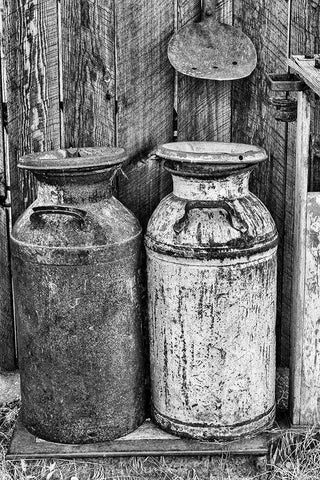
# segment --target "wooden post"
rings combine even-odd
[[[15,369],[15,354],[14,333],[13,314],[10,265],[8,244],[9,246],[9,226],[8,209],[0,206],[0,269],[1,273],[0,278],[0,371],[9,371]]]
[[[314,399],[306,399],[306,372],[307,364],[317,359],[310,352],[313,348],[314,336],[307,334],[308,328],[307,322],[308,310],[308,294],[312,293],[306,287],[306,280],[308,273],[306,266],[307,229],[308,175],[309,144],[310,130],[310,103],[306,92],[298,92],[298,110],[296,144],[295,206],[294,223],[293,277],[292,306],[291,351],[291,364],[290,373],[291,377],[290,406],[291,420],[294,425],[311,424],[315,413],[314,404]]]
[[[3,50],[3,0],[0,0],[0,29],[1,43],[0,48],[1,52],[0,67],[1,76],[0,91],[0,175],[1,195],[0,218],[0,320],[0,371],[9,371],[15,369],[15,341],[13,313],[13,301],[11,281],[11,274],[9,244],[10,218],[11,214],[9,184],[10,184],[7,145],[7,135],[5,121],[6,112],[5,71],[5,58]]]

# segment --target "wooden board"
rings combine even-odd
[[[297,278],[293,278],[292,330],[291,381],[291,415],[292,421],[295,425],[307,423],[311,425],[317,416],[317,383],[312,384],[317,378],[317,359],[315,355],[317,346],[317,334],[314,322],[313,313],[315,300],[309,288],[310,283],[307,279],[308,273],[312,267],[312,256],[307,248],[307,256],[306,263],[301,265],[302,259],[298,257],[297,264],[297,253],[293,252],[292,259]],[[289,56],[309,55],[319,51],[320,43],[319,35],[320,15],[320,1],[291,0],[291,30]],[[300,181],[304,175],[303,197],[306,202],[306,189],[308,188],[312,190],[318,186],[320,177],[317,162],[310,149],[309,166],[297,166],[297,176]],[[314,107],[311,112],[311,132],[310,145],[319,142],[319,131],[320,105],[319,97],[314,100],[310,97]],[[305,285],[305,291],[299,305],[297,302],[296,293],[299,288],[298,280]],[[314,61],[301,62],[299,67],[302,78],[306,75],[306,67]],[[319,87],[313,83],[312,77],[307,79],[310,86]],[[294,61],[295,67],[292,71],[297,71],[298,63]],[[306,245],[300,237],[301,248]],[[308,209],[306,222],[310,221]],[[307,305],[310,301],[311,312]],[[311,74],[315,73],[311,66]],[[299,124],[296,130],[299,134]],[[314,378],[309,377],[311,372]],[[309,169],[309,182],[307,177]],[[294,217],[299,213],[299,208]],[[294,65],[290,61],[290,67]],[[300,285],[301,290],[304,285]]]
[[[76,0],[61,0],[61,33],[59,45],[61,62],[61,98],[63,133],[63,143],[66,147],[87,146],[115,146],[115,122],[116,104],[115,81],[115,57],[114,4],[113,0],[84,0],[80,2]]]
[[[257,50],[258,60],[257,68],[249,78],[233,82],[232,99],[232,141],[253,144],[264,147],[268,151],[269,159],[253,172],[251,184],[252,191],[264,202],[270,211],[276,223],[279,234],[278,263],[278,299],[277,314],[278,320],[277,335],[277,350],[278,362],[284,359],[285,364],[289,356],[288,328],[281,334],[282,305],[289,292],[283,289],[284,277],[283,263],[285,242],[292,242],[292,238],[285,236],[284,220],[286,208],[291,209],[293,205],[286,205],[285,199],[287,184],[287,125],[275,120],[273,108],[268,101],[270,93],[267,83],[267,73],[286,73],[288,4],[287,0],[279,0],[275,2],[267,2],[260,0],[235,0],[234,21],[235,25],[240,26],[253,42]]]
[[[14,334],[13,305],[11,281],[11,274],[9,252],[10,211],[10,207],[5,207],[1,206],[0,209],[0,302],[0,371],[9,371],[15,369],[15,347]],[[3,74],[4,70],[3,35],[3,0],[0,0],[0,34],[1,38],[0,69],[1,74],[0,93],[0,172],[1,194],[2,199],[9,204],[10,196],[8,192],[9,183],[5,143],[6,145],[6,134],[3,122],[4,117],[3,106],[5,101],[3,89],[5,83],[5,79]]]
[[[297,55],[312,54],[319,51],[320,43],[319,33],[320,19],[320,0],[315,0],[311,2],[307,0],[291,0],[290,25],[290,33],[288,49],[288,56]],[[292,123],[288,127],[287,156],[287,177],[286,204],[291,206],[295,193],[295,183],[294,179],[295,159],[295,146],[296,124]],[[284,273],[283,291],[290,291],[292,283],[293,261],[293,249],[292,242],[285,241],[284,248],[284,267],[287,271],[286,276]],[[289,336],[291,321],[291,308],[292,298],[284,295],[283,302],[282,338],[288,338],[284,345],[289,344]],[[311,144],[316,143],[319,139],[320,100],[316,98],[311,114]],[[320,177],[319,162],[312,154],[309,163],[309,188],[312,192],[320,183]],[[292,238],[294,225],[294,215],[293,208],[287,208],[285,219],[285,233],[288,238]],[[283,348],[282,356],[283,360],[287,365],[289,357]]]
[[[19,419],[6,457],[9,460],[45,458],[67,458],[137,456],[201,456],[222,454],[245,455],[266,455],[269,449],[270,433],[266,432],[255,437],[229,442],[205,442],[178,438],[159,429],[148,420],[136,431],[118,440],[98,444],[76,445],[67,445],[47,442],[37,438],[27,431]],[[275,430],[275,435],[279,435],[279,430]]]
[[[293,55],[288,61],[288,65],[294,72],[298,74],[299,77],[305,81],[306,85],[308,85],[313,92],[320,96],[320,70],[315,68],[314,64],[315,62],[313,58],[311,59],[307,58],[303,55]]]
[[[116,80],[118,104],[117,127],[117,144],[128,149],[131,161],[125,172],[127,177],[119,177],[118,190],[120,200],[137,215],[144,228],[152,212],[162,197],[171,190],[170,176],[164,171],[160,162],[150,155],[157,145],[172,140],[173,134],[174,72],[167,58],[167,45],[174,28],[174,2],[170,0],[160,0],[156,2],[146,2],[142,0],[129,0],[125,2],[115,2],[116,10],[117,74]]]
[[[59,148],[60,144],[59,80],[59,66],[57,21],[57,3],[50,0],[4,0],[4,30],[7,83],[7,98],[9,151],[13,218],[16,219],[26,205],[35,197],[35,183],[29,175],[19,176],[17,169],[17,162],[20,155],[33,151],[34,152]]]
[[[295,182],[294,236],[293,255],[293,263],[292,306],[291,351],[291,363],[290,367],[291,387],[290,397],[291,407],[291,418],[294,425],[303,423],[301,413],[305,407],[302,397],[304,394],[305,385],[303,385],[304,377],[305,359],[311,360],[316,360],[314,355],[310,355],[310,346],[312,350],[315,340],[310,334],[308,335],[306,330],[307,312],[309,308],[306,284],[308,274],[306,264],[307,226],[307,198],[308,176],[309,145],[310,125],[310,105],[306,93],[299,91],[298,98],[298,117],[297,128]]]
[[[230,141],[231,133],[231,82],[222,82],[192,78],[178,73],[177,78],[176,102],[177,104],[177,130],[178,140],[219,141],[225,142]],[[179,29],[187,23],[200,19],[201,5],[200,0],[177,0],[177,28]],[[232,0],[226,0],[217,4],[218,17],[223,23],[232,24],[233,17],[232,12]]]
[[[8,210],[2,207],[0,207],[0,282],[0,371],[9,371],[15,369],[15,356],[14,335],[13,314],[10,265],[9,254],[9,225]]]
[[[295,319],[298,324],[295,325],[296,330],[295,337],[300,336],[301,340],[296,343],[302,347],[300,351],[295,347],[293,351],[294,355],[301,356],[296,361],[294,385],[297,392],[298,382],[300,383],[299,389],[300,395],[293,407],[293,423],[303,425],[320,425],[320,318],[319,314],[320,308],[320,244],[319,240],[320,236],[320,193],[308,193],[307,197],[306,214],[306,238],[303,244],[305,248],[305,268],[300,270],[301,273],[305,272],[300,281],[304,281],[303,288],[304,300],[299,295],[303,310],[301,317]]]

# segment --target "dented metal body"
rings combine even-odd
[[[166,167],[173,175],[173,192],[163,199],[150,219],[145,241],[148,258],[148,283],[151,363],[152,403],[153,418],[162,428],[182,436],[204,439],[230,439],[257,431],[272,423],[275,411],[275,329],[276,307],[276,262],[277,234],[274,222],[266,208],[247,188],[252,164],[265,159],[265,152],[252,146],[189,142],[164,145],[157,154],[166,159]],[[221,155],[221,150],[225,150],[227,155]]]
[[[22,418],[25,425],[33,434],[50,441],[68,443],[89,443],[110,440],[121,436],[137,428],[144,421],[144,387],[139,290],[139,262],[141,238],[141,228],[135,217],[112,195],[111,180],[123,159],[118,150],[101,149],[98,160],[94,157],[96,149],[80,149],[80,158],[60,158],[62,152],[54,152],[24,159],[21,166],[34,172],[40,182],[37,200],[20,216],[13,229],[11,242],[13,265],[13,275],[18,333],[19,361],[21,376]]]

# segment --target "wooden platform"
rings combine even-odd
[[[307,58],[303,55],[293,55],[288,61],[288,66],[292,69],[294,73],[298,74],[301,79],[303,79],[307,86],[313,90],[320,97],[320,69],[315,68],[314,63],[315,63],[314,58]]]
[[[158,428],[149,420],[134,432],[117,440],[104,443],[80,445],[71,445],[51,443],[37,438],[26,430],[19,419],[18,419],[10,447],[6,456],[8,460],[49,458],[83,458],[131,456],[201,456],[225,454],[242,455],[255,455],[262,456],[268,454],[270,442],[284,432],[283,428],[278,427],[251,438],[244,438],[240,440],[228,442],[205,442],[183,439],[164,432]]]

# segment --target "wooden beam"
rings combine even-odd
[[[13,313],[12,297],[11,278],[10,260],[9,253],[9,224],[8,211],[6,208],[0,207],[0,269],[1,273],[0,278],[0,371],[7,371],[14,370],[15,366],[15,351]]]
[[[313,54],[315,52],[319,52],[320,44],[319,30],[320,26],[320,0],[291,0],[290,24],[288,56],[297,55]],[[282,327],[281,338],[284,339],[285,345],[289,344],[289,336],[291,321],[291,310],[292,296],[290,295],[292,282],[293,260],[293,247],[292,243],[294,223],[294,219],[293,208],[286,208],[285,225],[285,236],[288,240],[285,239],[284,246],[284,266],[285,270],[283,280],[283,304]],[[286,204],[291,206],[295,195],[295,163],[296,123],[290,123],[288,127],[287,156],[287,175]],[[320,140],[319,132],[320,112],[320,101],[317,97],[311,112],[311,137],[310,144],[314,144]],[[309,166],[309,188],[312,192],[320,183],[320,174],[319,163],[316,158],[313,162],[313,156],[311,151]],[[282,362],[288,364],[289,357],[284,348],[282,350]]]
[[[296,146],[295,189],[294,220],[293,271],[292,300],[291,357],[290,373],[291,381],[290,404],[291,416],[293,424],[297,425],[301,424],[303,417],[303,411],[305,407],[302,402],[304,376],[304,360],[309,354],[305,349],[306,345],[311,343],[315,340],[309,336],[305,338],[306,331],[305,316],[307,306],[306,301],[305,289],[306,283],[306,252],[307,230],[307,202],[308,180],[308,168],[310,133],[310,104],[306,92],[298,92],[298,112]]]
[[[314,62],[315,64],[314,58],[307,58],[303,55],[293,55],[288,61],[288,65],[294,72],[298,74],[300,78],[304,80],[304,81],[310,88],[314,92],[320,97],[320,70],[314,67]]]
[[[0,0],[0,52],[1,50],[0,59],[0,127],[0,172],[1,198],[3,204],[0,208],[0,307],[0,371],[9,371],[15,369],[15,338],[13,312],[13,301],[12,292],[9,247],[10,218],[9,169],[7,162],[7,136],[5,126],[5,110],[6,100],[5,89],[6,85],[5,59],[3,49],[4,34],[3,29],[3,0]]]

